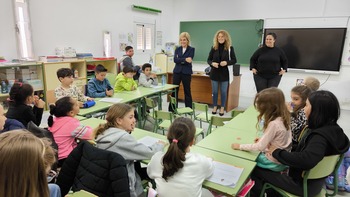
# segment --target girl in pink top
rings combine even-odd
[[[232,144],[232,148],[241,150],[250,151],[259,151],[261,152],[256,161],[257,162],[257,166],[275,171],[283,171],[287,167],[279,163],[276,159],[272,157],[272,151],[276,149],[276,148],[283,149],[290,151],[292,146],[291,147],[292,138],[290,128],[290,114],[285,104],[285,98],[283,93],[280,89],[276,88],[267,88],[256,94],[254,101],[255,108],[259,111],[257,128],[260,121],[264,120],[263,130],[263,134],[260,139],[256,139],[254,144],[240,144],[236,143]]]
[[[78,101],[70,97],[63,97],[56,101],[55,105],[50,105],[50,115],[48,121],[49,130],[53,133],[54,139],[58,146],[58,166],[60,167],[71,152],[77,145],[75,138],[84,139],[92,139],[91,135],[92,133],[92,128],[88,126],[81,125],[78,119],[74,118],[79,112],[79,105]],[[55,117],[54,119],[53,114]]]

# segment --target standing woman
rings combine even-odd
[[[227,96],[227,92],[229,81],[229,74],[228,65],[234,65],[237,61],[235,54],[234,49],[231,45],[231,38],[229,34],[226,30],[219,30],[215,35],[213,41],[213,46],[209,54],[207,61],[211,68],[210,77],[212,86],[212,90],[213,108],[212,114],[217,114],[218,90],[220,84],[221,100],[221,106],[219,114],[223,117],[225,108]]]
[[[250,69],[253,73],[254,80],[257,91],[258,92],[264,89],[272,87],[278,87],[282,76],[287,71],[288,63],[287,58],[284,52],[279,48],[275,46],[275,42],[277,37],[276,34],[271,32],[272,33],[268,33],[265,39],[265,45],[255,51],[250,60]]]
[[[192,103],[191,88],[190,83],[191,85],[191,76],[193,72],[192,69],[192,62],[195,52],[195,48],[194,48],[188,45],[190,45],[190,37],[189,33],[185,32],[182,32],[179,37],[179,42],[181,46],[176,49],[175,51],[174,58],[175,66],[173,72],[173,83],[174,85],[178,85],[182,82],[184,90],[185,100],[185,106],[188,107],[192,108]],[[173,111],[170,105],[169,103],[169,111]],[[178,94],[179,89],[177,87],[177,92],[176,97]]]

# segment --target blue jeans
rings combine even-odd
[[[217,81],[211,80],[212,88],[212,92],[213,106],[217,106],[218,102],[218,94],[219,86],[220,84],[221,101],[221,107],[225,107],[226,104],[227,94],[228,85],[229,81]]]
[[[54,184],[50,184],[52,183],[48,184],[50,195],[50,197],[61,197],[61,193],[60,188],[58,185]]]

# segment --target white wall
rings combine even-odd
[[[7,60],[11,60],[17,57],[17,52],[15,34],[15,30],[14,15],[12,7],[12,0],[1,0],[0,3],[0,26],[1,24],[0,33],[0,56],[4,56]]]
[[[326,18],[340,18],[342,25],[347,24],[350,28],[350,23],[346,20],[350,15],[350,1],[344,0],[311,0],[307,1],[301,0],[286,1],[272,0],[247,0],[243,1],[235,0],[230,1],[220,0],[213,1],[209,0],[194,0],[190,1],[182,0],[178,0],[174,5],[175,13],[180,13],[174,16],[177,24],[181,21],[195,21],[218,20],[233,20],[256,19],[265,19],[265,25],[269,21],[279,21],[276,19],[290,19],[295,22],[298,18],[303,18],[304,26],[313,25],[313,21],[309,18],[322,18],[315,21],[322,21]],[[344,91],[346,87],[350,87],[350,67],[348,62],[346,66],[342,64],[339,75],[310,74],[290,72],[285,74],[279,86],[285,93],[288,99],[290,95],[290,90],[295,84],[295,79],[311,75],[317,77],[321,82],[321,88],[330,90],[336,94],[340,101],[343,109],[350,109],[350,91]],[[252,76],[248,69],[242,68],[242,74],[241,89],[240,93],[242,96],[253,97],[256,91]],[[195,69],[202,70],[208,65],[200,65],[196,64]],[[177,25],[173,32],[179,32],[179,24]],[[331,21],[334,19],[327,19]]]
[[[71,47],[75,48],[77,52],[89,52],[98,57],[103,55],[103,31],[110,31],[112,39],[112,55],[116,57],[120,57],[125,53],[118,50],[119,42],[119,34],[134,33],[134,21],[141,19],[144,21],[154,21],[156,25],[156,31],[163,31],[163,43],[170,39],[169,35],[174,25],[169,25],[173,20],[173,1],[151,0],[131,0],[127,1],[121,0],[54,0],[28,0],[30,10],[33,40],[34,49],[36,56],[55,54],[55,47]],[[12,0],[2,0],[0,3],[0,22],[1,26],[0,37],[0,55],[10,59],[17,58],[13,13],[12,9]],[[133,4],[162,10],[162,14],[156,14],[148,12],[136,11],[131,8]],[[149,60],[149,54],[145,55],[138,55],[135,61],[140,64]],[[160,52],[163,46],[157,46],[156,52]]]

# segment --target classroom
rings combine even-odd
[[[126,103],[140,102],[144,97],[157,93],[162,102],[157,103],[159,109],[167,111],[169,101],[164,93],[175,88],[171,86],[173,73],[175,46],[179,46],[179,34],[187,30],[191,36],[191,45],[196,49],[192,64],[192,84],[201,79],[203,74],[208,66],[207,59],[215,32],[220,29],[229,30],[239,66],[239,77],[233,77],[233,67],[229,66],[230,80],[236,93],[228,96],[229,102],[234,99],[232,107],[224,112],[224,117],[230,116],[232,109],[249,111],[238,116],[235,122],[244,121],[244,117],[254,117],[255,123],[257,111],[250,112],[257,91],[252,72],[249,68],[249,59],[264,41],[266,31],[286,28],[293,29],[344,29],[344,37],[341,44],[339,66],[333,71],[313,69],[289,69],[283,76],[278,87],[283,92],[286,102],[291,101],[291,89],[296,85],[296,81],[311,76],[320,80],[320,90],[328,90],[337,97],[340,107],[340,116],[337,122],[347,136],[350,137],[350,92],[346,90],[350,83],[350,0],[311,0],[307,1],[297,0],[292,1],[262,0],[229,1],[221,0],[214,1],[206,0],[165,0],[123,0],[108,1],[88,0],[62,1],[48,0],[1,0],[0,5],[0,23],[2,27],[0,33],[0,77],[7,76],[13,72],[2,74],[8,68],[19,63],[10,62],[16,59],[23,63],[26,56],[32,62],[43,62],[39,66],[28,68],[36,70],[34,75],[40,75],[43,99],[47,101],[55,101],[53,90],[60,85],[56,75],[57,68],[70,67],[79,73],[78,84],[87,85],[87,65],[102,63],[111,73],[118,74],[118,62],[125,54],[124,47],[130,45],[134,47],[133,62],[137,65],[152,64],[152,70],[158,73],[158,82],[162,83],[162,75],[167,77],[168,86],[154,91],[139,89],[143,98],[126,93],[114,98],[121,99]],[[209,146],[213,159],[225,157],[225,147],[216,146],[207,135],[209,124],[203,123],[204,138],[200,137],[194,151],[202,154],[203,150]],[[237,160],[230,158],[226,160],[235,163],[245,163],[252,168],[249,172],[243,171],[244,180],[237,180],[242,188],[255,166],[241,158],[252,158],[254,165],[258,154],[234,150]],[[77,54],[92,54],[95,60],[81,60],[72,59],[73,63],[69,61],[47,63],[45,58],[64,54],[72,50]],[[193,102],[207,103],[209,115],[213,109],[211,92],[200,86],[192,89]],[[237,195],[241,188],[232,188],[222,187],[205,180],[203,187],[228,196]],[[141,121],[137,121],[134,137],[138,140],[145,135]],[[94,108],[82,109],[78,115],[91,117]],[[179,88],[179,107],[185,107],[183,88]],[[30,53],[23,56],[24,45],[20,45],[21,39],[25,39]],[[111,105],[97,102],[97,106],[106,111]],[[18,22],[22,16],[31,21],[21,26]],[[19,10],[13,7],[24,5],[24,15],[18,14]],[[346,196],[350,194],[340,190],[336,196]],[[254,124],[251,128],[245,125],[237,129],[245,130],[249,128],[256,129]],[[99,121],[92,123],[85,119],[85,123],[99,126]],[[0,102],[7,100],[6,92],[4,97],[1,93]],[[144,110],[140,105],[134,105],[137,111]],[[27,33],[23,38],[20,34],[25,28]],[[244,138],[239,134],[234,134],[235,138]],[[199,127],[198,121],[194,120],[195,126]],[[204,89],[206,96],[196,96],[202,94]],[[166,136],[161,136],[162,140],[167,141]],[[43,125],[47,126],[46,120],[42,120]],[[153,132],[150,136],[158,138]],[[250,30],[244,30],[245,24]],[[209,99],[208,103],[200,99]],[[227,139],[233,137],[227,133]],[[276,43],[280,42],[277,35]],[[219,135],[214,132],[209,135]],[[45,110],[49,110],[47,104]],[[47,111],[45,118],[49,116]],[[140,118],[144,114],[138,114]]]

